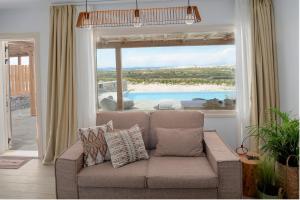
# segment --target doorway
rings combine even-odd
[[[10,156],[21,156],[40,157],[41,153],[39,150],[41,149],[39,134],[39,115],[37,103],[36,80],[36,68],[37,44],[35,38],[28,38],[24,39],[15,38],[4,41],[6,54],[4,66],[6,68],[4,77],[6,76],[4,80],[6,85],[4,95],[5,93],[6,107],[6,126],[8,127],[5,132],[3,138],[7,138],[7,145],[3,154],[1,155]]]
[[[34,60],[34,40],[28,40],[26,41],[12,41],[8,42],[9,70],[10,101],[11,123],[11,135],[9,138],[9,144],[10,150],[31,151],[37,151],[38,149],[36,138],[37,138],[36,117],[37,116],[36,107],[35,82],[35,75],[34,71],[35,67]]]

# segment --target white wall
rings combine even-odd
[[[229,116],[223,117],[208,117],[210,116],[205,117],[204,129],[207,130],[216,130],[226,144],[227,144],[233,149],[235,149],[240,143],[239,139],[238,141],[237,131],[238,127],[237,126],[237,118],[233,115]]]
[[[276,31],[277,41],[279,77],[280,98],[280,102],[281,110],[291,112],[296,115],[294,116],[299,116],[299,0],[274,0],[275,20]]]
[[[192,4],[197,4],[202,18],[202,22],[198,24],[194,24],[193,26],[179,25],[175,25],[155,27],[150,26],[137,29],[129,28],[102,28],[97,30],[99,35],[116,35],[139,34],[169,33],[184,32],[195,32],[218,31],[234,31],[234,0],[191,0]],[[237,141],[237,120],[236,116],[232,115],[231,116],[221,117],[206,117],[204,127],[207,130],[216,130],[223,139],[227,144],[234,148],[239,145],[239,141]],[[139,3],[140,7],[152,7],[159,6],[157,7],[180,5],[186,5],[186,1],[175,0],[173,1],[166,1],[163,6],[161,3],[152,3],[147,2],[143,3]],[[121,7],[117,4],[113,4],[111,5],[97,6],[102,9],[119,8],[133,8],[135,4],[128,4]]]
[[[234,0],[191,0],[191,5],[197,5],[202,19],[201,23],[195,24],[191,26],[183,25],[154,26],[142,27],[138,29],[130,28],[102,28],[98,30],[102,35],[115,35],[138,34],[165,33],[180,32],[191,32],[227,30],[230,28],[233,30],[234,20]],[[163,4],[157,1],[152,2],[148,1],[144,2],[142,0],[139,6],[140,8],[163,7],[186,6],[188,1],[178,0],[165,0]],[[113,4],[97,5],[93,8],[106,9],[124,9],[133,8],[136,6],[132,3],[130,4]]]
[[[42,134],[45,135],[46,104],[47,88],[48,57],[49,25],[49,5],[48,1],[42,0],[44,1],[35,2],[35,4],[30,6],[26,6],[24,9],[20,8],[6,10],[0,9],[0,33],[38,33],[40,42],[39,49],[39,65],[37,71],[39,72],[39,76],[37,80],[41,80],[38,84],[41,94],[41,99],[42,113],[41,117],[42,123]]]
[[[0,33],[16,33],[37,32],[40,36],[40,64],[39,68],[40,74],[40,85],[42,94],[41,95],[43,128],[42,131],[45,136],[46,105],[47,88],[48,56],[49,18],[49,5],[48,1],[44,0],[38,4],[31,8],[3,10],[0,9]],[[188,27],[184,25],[180,26],[170,26],[163,28],[149,28],[137,30],[141,32],[146,31],[174,32],[187,31],[197,31],[216,30],[228,27],[232,27],[234,23],[234,0],[194,0],[190,1],[193,3],[197,2],[203,21],[198,25]],[[217,129],[220,134],[228,144],[235,148],[237,144],[236,138],[237,134],[237,126],[236,117],[219,118],[207,118],[205,124],[205,129]],[[153,4],[145,3],[140,4],[141,7],[167,6],[186,5],[186,1],[178,0],[165,1],[163,6],[161,2]],[[134,7],[134,4],[123,5],[112,3],[114,4],[106,4],[108,3],[99,6],[103,9],[109,8]],[[124,33],[130,31],[125,29],[120,30],[116,29],[101,29],[103,34]],[[136,29],[133,30],[136,34]]]

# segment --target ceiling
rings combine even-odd
[[[77,4],[83,5],[85,4],[85,0],[0,0],[0,10],[20,9],[29,8],[30,8],[42,5],[47,6],[53,4],[59,5],[60,4],[72,4],[79,5]],[[119,3],[126,4],[130,4],[135,3],[135,0],[88,0],[89,5],[90,4],[121,4]],[[139,0],[139,3],[160,3],[163,1],[159,0]],[[164,0],[164,3],[169,2],[180,2],[180,0]],[[193,1],[191,2],[195,1],[197,0],[191,0]]]
[[[0,0],[0,9],[3,10],[23,8],[27,8],[38,5],[42,5],[59,4],[84,4],[86,0]],[[88,0],[88,3],[91,4],[99,3],[106,4],[122,3],[124,4],[131,3],[135,3],[135,0]],[[160,2],[162,1],[156,0],[139,0],[139,2],[145,2],[151,3]],[[166,3],[166,1],[170,2],[177,1],[179,0],[165,0]]]
[[[88,3],[119,3],[135,3],[135,0],[88,0]],[[74,4],[79,3],[83,3],[86,1],[84,0],[48,0],[51,1],[49,2],[53,4],[68,3],[72,3]],[[138,2],[161,2],[161,0],[138,0]],[[175,1],[179,1],[177,0],[164,0],[165,2],[168,1],[170,2]]]
[[[0,8],[1,10],[18,9],[34,7],[38,5],[42,5],[43,4],[48,5],[49,1],[50,0],[0,0]]]

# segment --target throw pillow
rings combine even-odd
[[[148,159],[149,157],[147,151],[146,151],[144,142],[142,137],[141,130],[138,125],[134,125],[132,128],[124,130],[120,130],[113,132],[107,132],[104,134],[109,150],[111,157],[111,161],[114,168],[118,168],[125,165],[139,160]]]
[[[78,130],[78,134],[82,142],[84,154],[84,165],[87,166],[91,166],[96,164],[103,163],[104,161],[109,159],[109,154],[107,144],[103,134],[109,131],[113,131],[113,125],[112,121],[111,121],[106,124],[99,126],[87,128],[81,128]]]
[[[202,145],[203,137],[203,132],[202,128],[180,129],[181,128],[175,129],[157,128],[156,130],[158,142],[156,147],[155,156],[180,156],[185,157],[185,156],[189,157],[198,156],[203,156],[203,143]]]

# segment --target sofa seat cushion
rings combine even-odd
[[[124,166],[116,169],[112,166],[111,162],[107,162],[89,167],[87,167],[80,171],[78,175],[78,185],[81,187],[98,187],[107,188],[105,187],[114,188],[145,188],[146,177],[148,164],[148,160],[141,160],[143,161],[138,161]]]
[[[147,178],[147,182],[148,188],[158,189],[159,188],[217,188],[218,184],[218,178],[212,169],[206,157],[154,157],[152,156],[149,161],[149,164]]]

